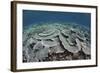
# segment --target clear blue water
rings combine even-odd
[[[57,23],[61,22],[59,23],[63,22],[62,23],[68,22],[69,23],[74,23],[78,24],[83,25],[90,28],[91,22],[91,14],[89,13],[83,13],[69,12],[62,12],[48,11],[42,11],[28,10],[23,10],[23,26],[26,27],[27,27],[34,24],[43,23],[47,23],[52,22]]]

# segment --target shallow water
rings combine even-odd
[[[65,22],[70,23],[75,23],[81,25],[83,25],[89,28],[90,28],[91,20],[91,14],[90,13],[86,13],[72,12],[61,12],[47,11],[43,11],[29,10],[23,10],[23,26],[26,27],[27,27],[34,24],[45,23],[58,23],[56,22],[61,23],[59,22],[64,23],[64,22],[67,23]]]
[[[89,13],[84,13],[60,12],[56,12],[40,11],[36,11],[24,10],[23,13],[23,47],[23,62],[38,62],[51,61],[55,61],[72,60],[90,59],[91,59],[91,39],[90,26],[91,22],[90,19],[91,17]]]

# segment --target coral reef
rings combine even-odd
[[[44,23],[42,24],[35,24],[29,28],[23,31],[23,62],[36,62],[53,61],[58,61],[69,60],[73,60],[90,59],[91,57],[91,46],[90,48],[91,42],[91,36],[89,28],[87,28],[84,26],[76,24],[62,23]]]

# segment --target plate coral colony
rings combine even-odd
[[[65,12],[55,12],[41,11],[27,10],[23,10],[23,28],[23,62],[37,62],[54,61],[73,60],[90,59],[91,59],[91,46],[90,48],[91,42],[91,35],[90,28],[91,20],[90,22],[91,15],[89,13],[85,13]]]

